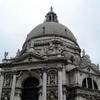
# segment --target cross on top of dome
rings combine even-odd
[[[45,17],[46,17],[46,22],[58,22],[57,16],[55,12],[53,11],[53,7],[51,6],[50,10]]]
[[[51,11],[53,11],[53,7],[51,5]]]

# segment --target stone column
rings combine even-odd
[[[66,85],[66,70],[64,65],[63,67],[63,71],[62,69],[63,73],[63,85]]]
[[[40,78],[41,76],[40,80],[40,84],[38,85],[40,85],[39,94],[39,100],[42,100],[42,82],[43,84],[42,74],[40,74]]]
[[[15,92],[16,80],[16,74],[14,74],[13,77],[13,79],[11,91],[11,95],[10,100],[14,100]]]
[[[39,94],[39,100],[42,100],[42,92],[40,87]]]
[[[2,92],[3,85],[4,79],[3,73],[2,75],[1,73],[0,80],[0,100],[1,100]]]
[[[66,87],[63,87],[63,100],[66,100],[67,95],[66,97],[67,93]]]
[[[88,88],[88,81],[86,77],[86,88]]]
[[[16,90],[15,94],[17,95],[14,96],[14,100],[21,100],[22,89],[21,88],[17,89]]]
[[[62,69],[60,67],[58,70],[58,100],[62,100]]]
[[[92,85],[92,89],[94,89],[94,85],[93,80],[91,77]]]
[[[43,84],[43,89],[42,93],[43,95],[42,96],[43,100],[44,100],[48,99],[46,97],[46,89],[47,77],[46,71],[44,71],[43,74],[43,82],[42,86]]]
[[[63,76],[62,77],[63,81],[62,79],[63,89],[63,100],[66,100],[66,84],[67,86],[66,79],[66,71],[65,66],[63,66],[62,73]]]
[[[79,72],[75,72],[75,86],[81,86],[79,80],[80,82],[79,73]]]

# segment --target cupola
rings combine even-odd
[[[58,22],[56,13],[54,12],[53,11],[53,7],[51,7],[50,10],[45,17],[46,17],[46,22]]]

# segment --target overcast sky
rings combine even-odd
[[[86,53],[90,56],[91,60],[96,64],[100,63],[100,0],[0,0],[0,63],[2,59],[5,51],[9,52],[9,56],[7,57],[14,57],[16,54],[17,49],[21,49],[23,44],[24,43],[28,33],[36,26],[41,23],[42,23],[45,18],[46,13],[49,11],[51,6],[53,6],[54,9],[52,10],[57,13],[59,22],[63,24],[69,28],[73,33],[77,39],[77,41],[81,49],[85,49]]]

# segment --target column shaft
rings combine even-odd
[[[66,82],[66,70],[63,66],[63,83],[65,86]]]
[[[3,84],[4,80],[4,76],[2,75],[1,74],[0,81],[0,100],[1,100],[2,92]]]
[[[92,89],[94,89],[94,86],[93,79],[91,79],[92,83]]]
[[[88,81],[86,77],[86,88],[88,88]]]
[[[15,91],[16,81],[16,75],[14,73],[13,78],[13,79],[11,91],[11,95],[10,100],[14,100]]]
[[[62,100],[62,72],[60,71],[58,71],[58,100]]]
[[[63,99],[64,100],[66,100],[66,94],[64,92]]]
[[[42,94],[43,100],[46,100],[46,89],[47,77],[46,72],[44,72],[43,75],[43,96]]]

